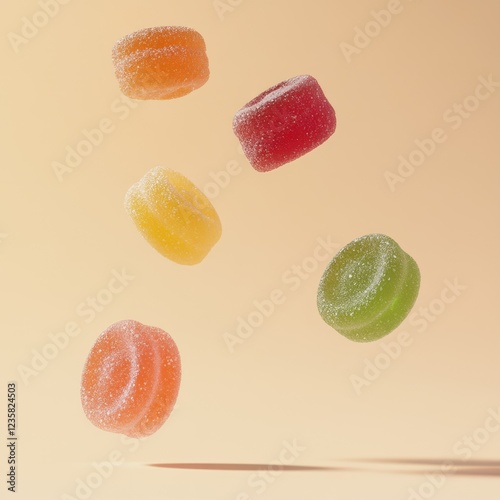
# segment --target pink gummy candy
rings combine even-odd
[[[252,166],[258,171],[264,172],[272,170],[304,155],[323,143],[334,133],[336,126],[335,111],[326,98],[316,79],[308,75],[302,75],[290,79],[272,87],[248,103],[236,113],[233,122],[233,130],[240,141],[244,152]]]
[[[82,376],[81,399],[84,412],[92,423],[103,430],[125,434],[130,437],[145,437],[157,431],[163,424],[173,409],[180,388],[181,368],[179,352],[175,343],[168,333],[156,327],[147,326],[133,320],[124,320],[113,324],[99,336],[87,359]]]

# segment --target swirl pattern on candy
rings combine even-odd
[[[112,57],[115,68],[115,73],[122,92],[127,96],[134,99],[152,99],[161,100],[181,97],[197,89],[206,83],[209,77],[209,69],[205,43],[202,36],[195,30],[185,27],[174,26],[172,27],[155,27],[143,29],[125,36],[114,45],[112,52]]]
[[[158,166],[149,171],[141,180],[130,188],[125,197],[125,207],[139,230],[148,242],[160,253],[171,260],[180,264],[191,265],[201,262],[220,238],[222,230],[220,220],[213,206],[205,195],[183,175],[173,170]]]
[[[81,391],[81,401],[85,414],[94,425],[103,430],[124,434],[131,437],[142,437],[152,434],[160,428],[171,413],[177,398],[180,386],[181,372],[180,356],[176,345],[170,335],[159,328],[146,326],[133,320],[125,320],[113,324],[99,336],[88,357],[83,371]]]
[[[350,340],[361,342],[374,341],[393,331],[406,317],[416,301],[420,284],[420,272],[414,259],[404,252],[394,240],[382,234],[371,234],[356,239],[340,250],[327,267],[321,279],[318,290],[317,303],[320,314],[324,321]]]
[[[251,165],[258,171],[265,172],[275,169],[304,155],[325,142],[336,130],[336,116],[333,108],[326,98],[316,79],[308,75],[301,75],[275,85],[252,100],[236,113],[233,120],[233,130],[240,141],[244,152]]]

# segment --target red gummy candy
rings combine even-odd
[[[248,103],[236,113],[233,122],[233,130],[240,141],[244,152],[251,165],[258,171],[264,172],[272,170],[304,155],[323,143],[334,133],[336,126],[335,111],[326,98],[316,79],[308,75],[302,75],[290,79],[272,87]]]

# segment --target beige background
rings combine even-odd
[[[268,463],[279,458],[285,440],[303,447],[294,464],[327,464],[351,458],[449,459],[459,465],[456,443],[482,426],[490,411],[500,408],[498,296],[499,143],[500,90],[493,91],[455,130],[449,109],[473,95],[481,77],[500,81],[498,15],[499,1],[403,0],[388,25],[349,61],[341,50],[388,2],[368,1],[233,0],[220,18],[212,1],[137,1],[107,2],[72,0],[16,52],[8,39],[41,9],[37,1],[4,2],[1,29],[2,90],[0,206],[0,280],[3,296],[1,366],[2,388],[11,380],[18,381],[18,498],[44,500],[77,497],[76,485],[94,472],[92,464],[118,457],[124,462],[92,492],[92,498],[208,500],[281,499],[405,500],[427,480],[423,475],[352,472],[288,472],[266,483],[263,493],[252,483],[251,472],[179,471],[146,468],[142,464],[157,462],[199,462]],[[183,358],[183,379],[177,409],[162,429],[142,443],[126,442],[89,424],[79,404],[81,367],[98,334],[112,323],[127,317],[166,329],[175,338]],[[387,233],[417,260],[423,277],[414,317],[385,339],[369,345],[352,344],[323,323],[316,310],[316,291],[325,260],[293,291],[282,275],[313,255],[319,237],[344,245],[359,235],[376,232]],[[200,265],[184,268],[161,257],[140,237],[122,207],[126,189],[156,164],[180,170],[202,188],[232,160],[241,170],[212,200],[223,223],[223,238]],[[338,115],[337,132],[326,144],[304,157],[269,174],[256,173],[241,154],[231,128],[232,116],[243,104],[273,84],[304,72],[316,76]],[[185,25],[197,29],[206,39],[211,71],[210,81],[200,90],[176,101],[132,103],[126,116],[110,59],[112,43],[129,32],[154,25]],[[399,154],[408,157],[418,139],[428,138],[436,127],[445,130],[447,140],[392,193],[383,175],[397,169]],[[498,499],[500,479],[452,475],[432,496],[441,500]],[[235,333],[238,317],[247,315],[277,287],[287,298],[252,336],[230,353],[222,334]],[[115,127],[81,164],[58,181],[52,163],[63,162],[67,146],[75,147],[102,119],[110,119]],[[24,379],[20,373],[68,322],[76,322],[81,332],[36,375]],[[356,392],[351,381],[406,331],[412,341],[379,377]],[[128,286],[92,318],[77,312],[81,303],[105,290],[114,270],[134,276]],[[500,433],[491,433],[472,455],[473,459],[499,459]],[[452,304],[439,302],[447,279],[466,287]],[[418,311],[431,305],[438,312],[428,321]],[[1,470],[6,473],[7,450],[2,445]]]

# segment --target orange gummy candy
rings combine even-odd
[[[175,343],[169,334],[158,328],[147,326],[132,320],[125,320],[113,324],[99,336],[87,359],[82,376],[81,401],[85,414],[94,425],[104,430],[124,434],[131,437],[142,437],[152,434],[161,427],[173,409],[179,390],[181,374],[181,366],[179,352]]]
[[[115,71],[122,92],[127,96],[134,99],[170,99],[180,97],[193,91],[205,84],[209,77],[209,68],[204,39],[197,31],[186,27],[154,27],[140,30],[124,37],[114,44],[112,55]]]

